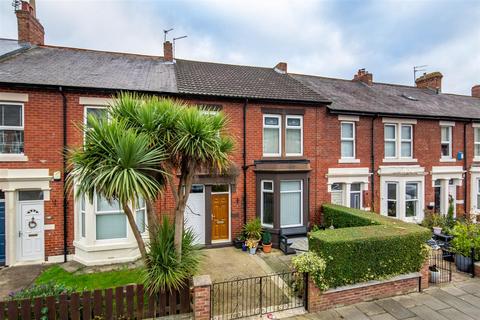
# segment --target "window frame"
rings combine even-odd
[[[477,154],[476,149],[477,151],[476,146],[479,145],[480,147],[480,127],[474,127],[474,159],[479,159],[480,161],[480,153]]]
[[[263,222],[264,210],[264,192],[273,194],[273,198],[274,197],[275,185],[273,180],[262,179],[261,182],[261,192],[260,213],[260,217],[262,226],[269,228],[273,228],[274,220],[273,222],[272,220],[272,224],[267,224]],[[272,189],[270,190],[264,188],[264,183],[267,182],[272,184]],[[273,220],[275,219],[275,214],[274,209],[272,213],[273,215]],[[275,204],[274,198],[273,201],[272,207],[274,208]]]
[[[25,132],[24,134],[25,128],[25,110],[24,103],[20,102],[8,102],[2,101],[1,100],[0,105],[9,105],[20,106],[21,108],[21,126],[4,126],[0,125],[0,130],[23,131],[23,142],[22,140],[23,145],[22,150],[23,148],[23,152],[17,153],[6,153],[0,152],[0,155],[24,155],[25,151]]]
[[[285,115],[285,155],[286,157],[297,156],[302,156],[303,154],[303,116],[301,115]],[[288,129],[299,130],[300,132],[300,152],[298,153],[288,153],[287,150],[287,131]],[[288,123],[288,119],[299,119],[300,121],[300,127],[296,126],[289,126]]]
[[[86,238],[86,214],[87,210],[86,209],[87,205],[86,201],[85,194],[82,194],[81,197],[79,207],[80,216],[79,217],[79,232],[81,240]]]
[[[340,126],[340,158],[343,159],[356,159],[356,129],[355,122],[353,121],[341,121]],[[353,148],[351,157],[344,156],[342,153],[342,143],[344,142],[352,142],[352,148]],[[351,124],[352,126],[352,137],[350,138],[345,138],[343,135],[343,125],[345,124]]]
[[[419,197],[420,184],[418,182],[412,181],[406,181],[405,184],[405,191],[404,189],[405,194],[404,203],[405,201],[404,208],[405,208],[404,217],[406,219],[415,219],[415,217],[418,217],[420,200]],[[407,199],[407,186],[410,185],[415,185],[416,187],[416,198],[414,199]],[[411,216],[407,216],[407,203],[410,202],[414,202],[415,204],[415,215]]]
[[[350,197],[350,203],[347,205],[351,208],[354,208],[351,206],[352,198],[352,194],[358,194],[359,196],[359,208],[356,209],[362,210],[363,208],[363,198],[362,194],[363,192],[362,187],[362,183],[360,182],[354,182],[350,184],[350,191],[349,189]],[[352,191],[352,185],[355,185],[353,184],[358,184],[359,186],[359,190],[357,191]]]
[[[453,140],[453,133],[452,126],[441,126],[440,136],[441,152],[441,158],[444,159],[451,159],[453,156],[453,148],[452,144]],[[449,140],[443,140],[442,135],[442,131],[445,129],[447,129]],[[448,150],[449,154],[447,155],[443,155],[443,151],[442,147],[444,144],[448,144]]]
[[[399,182],[393,181],[386,181],[386,216],[389,217],[400,219],[399,213],[399,186],[400,186]],[[395,202],[395,214],[396,215],[392,216],[388,214],[388,208],[389,208],[388,204],[391,200]],[[389,196],[389,192],[388,187],[390,184],[395,186],[395,199],[391,199]]]
[[[387,159],[396,159],[398,156],[398,124],[394,123],[385,123],[384,126],[384,157]],[[393,142],[395,146],[394,149],[395,155],[393,156],[387,156],[386,153],[386,147],[385,147],[387,142]],[[393,127],[395,136],[394,138],[387,138],[385,132],[386,127]]]
[[[330,194],[331,199],[330,200],[332,204],[343,205],[344,205],[344,200],[345,196],[344,194],[346,187],[345,189],[346,184],[345,183],[335,182],[331,184],[330,189]],[[339,204],[333,202],[333,196],[334,194],[338,194],[341,196],[341,200]],[[337,185],[340,186],[340,190],[333,189],[333,185]]]
[[[409,123],[405,123],[399,122],[400,123],[384,122],[384,160],[400,160],[411,161],[415,159],[413,154],[414,148],[413,143],[414,145],[414,131],[413,124]],[[385,146],[387,142],[395,142],[395,156],[386,156],[386,150]],[[385,132],[385,128],[389,126],[394,127],[395,138],[386,138]],[[403,156],[402,151],[402,143],[410,143],[410,156]],[[403,138],[402,134],[402,130],[404,127],[409,128],[410,134],[410,138]]]
[[[88,130],[87,125],[88,113],[88,109],[103,109],[107,110],[108,108],[108,106],[101,106],[89,105],[85,105],[84,108],[83,120],[83,124],[85,128],[85,130],[83,130],[83,142],[85,143],[86,134],[86,130]]]
[[[399,126],[399,134],[398,136],[400,140],[398,153],[400,159],[412,159],[413,157],[413,125],[411,124],[405,124],[401,123]],[[402,144],[404,143],[410,143],[410,156],[403,156],[402,153]],[[407,126],[410,130],[410,138],[408,139],[404,139],[402,135],[402,129]]]
[[[279,193],[280,199],[280,203],[279,220],[280,228],[286,228],[303,226],[303,209],[304,211],[303,204],[303,190],[304,188],[303,183],[303,179],[288,179],[284,180],[280,180]],[[282,225],[281,216],[282,218],[281,197],[284,192],[285,193],[297,193],[300,192],[300,223],[298,224],[286,225]],[[299,182],[300,184],[300,190],[290,191],[281,191],[281,183],[284,182]]]
[[[278,114],[263,114],[262,121],[262,153],[264,157],[280,157],[282,154],[282,115]],[[279,140],[279,144],[278,153],[266,153],[265,150],[265,130],[266,128],[271,129],[276,129],[278,130]],[[265,119],[268,118],[277,118],[278,120],[278,125],[269,125],[265,124]]]
[[[96,192],[94,195],[93,207],[93,211],[95,219],[95,236],[94,238],[96,242],[115,242],[128,240],[129,224],[125,213],[120,207],[120,211],[98,211],[98,196]],[[123,215],[126,221],[126,226],[125,237],[114,238],[104,239],[98,239],[97,230],[97,221],[96,217],[99,215],[112,215],[114,214],[118,214]]]

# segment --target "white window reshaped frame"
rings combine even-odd
[[[19,125],[4,125],[0,123],[0,132],[3,132],[0,136],[1,141],[0,142],[0,154],[4,154],[23,155],[24,153],[24,118],[25,120],[24,113],[24,104],[16,102],[0,102],[0,106],[16,106],[21,108],[21,116]],[[15,147],[11,147],[12,150],[16,148],[18,152],[5,152],[3,147],[5,143],[4,138],[3,131],[16,131],[20,133],[21,139],[18,135],[14,138],[18,140],[19,145]],[[3,107],[0,111],[4,113]],[[4,115],[2,113],[2,119],[4,119]]]
[[[346,121],[342,121],[341,124],[341,158],[344,159],[355,159],[356,155],[355,148],[355,136],[356,138],[355,129],[355,122]],[[343,147],[344,143],[346,143],[351,144],[352,152],[351,151],[351,156],[344,155],[343,151]],[[350,137],[344,135],[344,125],[348,125],[351,126],[351,131],[352,133]]]
[[[480,159],[480,127],[474,127],[474,158],[476,159]]]
[[[409,124],[402,124],[398,127],[400,127],[400,153],[399,153],[401,158],[406,158],[411,159],[413,156],[413,126]],[[403,152],[403,147],[402,147],[405,143],[409,145],[408,151],[409,149],[409,155],[404,155]],[[408,128],[409,136],[410,137],[404,137],[403,132],[403,128]]]
[[[288,115],[286,116],[285,125],[285,146],[286,156],[302,156],[303,154],[303,116],[295,115]],[[298,141],[300,149],[299,152],[289,152],[289,148],[288,144],[289,140],[289,131],[299,131],[299,138],[300,140]],[[289,119],[295,119],[299,120],[299,125],[289,125]]]
[[[274,194],[274,181],[272,180],[262,180],[261,183],[261,220],[262,226],[269,227],[273,227],[274,213],[273,206],[274,208],[274,203],[272,203],[272,224],[264,223],[264,203],[265,199],[264,195],[265,193]],[[264,187],[266,183],[271,183],[271,188],[269,189]]]
[[[282,149],[282,145],[281,122],[281,115],[268,114],[264,114],[263,117],[263,155],[267,157],[272,157],[281,156]],[[278,139],[278,148],[277,152],[266,152],[266,143],[272,143],[267,141],[266,142],[266,137],[265,133],[266,129],[271,130],[275,130],[277,131]],[[277,119],[277,124],[266,124],[268,118],[273,119]]]
[[[99,203],[99,196],[95,193],[94,200],[94,204],[93,202],[94,207],[95,221],[96,226],[95,229],[95,238],[98,242],[99,241],[126,240],[128,237],[128,230],[129,226],[126,215],[123,211],[119,203],[119,210],[100,210],[98,209]],[[108,215],[112,216],[117,215],[121,215],[125,220],[125,225],[124,234],[122,230],[122,234],[125,235],[121,237],[101,238],[99,240],[98,231],[98,219],[96,219],[100,216],[108,216]]]
[[[441,158],[448,158],[448,159],[452,158],[452,127],[450,126],[441,126]],[[446,146],[448,154],[444,154],[444,150],[443,147]]]
[[[86,129],[87,127],[87,122],[88,118],[89,110],[105,110],[106,112],[107,107],[105,106],[85,106],[84,109],[84,124]],[[85,131],[84,133],[84,142],[85,140]]]
[[[409,160],[413,159],[413,124],[393,123],[384,123],[384,153],[386,159],[405,159]],[[394,155],[387,155],[386,148],[387,144],[394,144]],[[386,137],[387,127],[394,128],[394,137]],[[404,135],[404,130],[402,130],[407,128],[408,136]],[[405,149],[402,147],[406,145],[409,148]],[[408,150],[408,154],[403,151]]]
[[[299,204],[299,213],[300,217],[299,222],[298,224],[289,224],[283,225],[282,222],[282,205],[280,205],[280,226],[281,228],[302,226],[303,224],[303,180],[281,180],[280,183],[280,202],[282,202],[282,195],[284,194],[288,194],[299,193],[300,197],[299,198],[300,203]],[[284,182],[298,182],[300,187],[299,189],[295,190],[282,191],[281,189]]]
[[[397,135],[398,137],[397,130],[397,125],[395,124],[385,124],[384,127],[384,148],[385,158],[396,158],[398,154],[398,150]],[[394,154],[392,155],[387,155],[387,151],[386,153],[387,148],[387,144],[393,144],[394,146],[393,150]],[[393,128],[393,134],[394,134],[393,138],[389,137],[387,137],[387,128]]]

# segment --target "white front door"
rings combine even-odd
[[[185,228],[189,228],[196,234],[195,244],[205,244],[205,190],[204,185],[193,185],[189,196],[185,210]]]
[[[33,201],[23,202],[19,202],[18,245],[18,261],[44,260],[44,205],[43,201]]]

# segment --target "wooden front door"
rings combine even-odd
[[[229,240],[229,194],[211,194],[212,210],[212,241],[219,240]]]

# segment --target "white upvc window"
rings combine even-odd
[[[350,186],[350,205],[349,203],[350,208],[361,209],[362,207],[362,188],[361,183],[352,183]]]
[[[140,233],[144,233],[146,230],[146,204],[145,199],[141,198],[136,201],[135,206],[135,218],[137,227],[140,232]]]
[[[85,130],[89,130],[90,128],[88,124],[88,116],[92,116],[98,120],[108,117],[107,108],[108,107],[98,106],[85,106],[84,111],[84,122],[85,128],[84,133],[84,142],[85,140],[85,136],[86,132]]]
[[[343,205],[344,203],[344,184],[340,183],[333,183],[331,186],[331,203],[334,204],[339,205]]]
[[[81,196],[80,205],[80,224],[79,222],[80,235],[83,239],[84,238],[86,237],[85,233],[86,223],[86,202],[85,195],[83,195]]]
[[[452,127],[450,126],[442,126],[441,129],[441,158],[452,158]]]
[[[21,103],[0,102],[0,154],[24,154],[24,105]]]
[[[398,219],[398,183],[394,182],[387,182],[386,186],[387,198],[387,215],[391,217],[397,217]]]
[[[302,180],[281,180],[280,183],[280,227],[286,227],[303,226],[303,206],[302,202],[303,196],[303,191]]]
[[[355,159],[355,122],[347,122],[343,121],[345,122],[341,122],[341,159]]]
[[[408,218],[413,218],[418,216],[419,206],[419,184],[416,182],[407,182],[405,185],[405,217]]]
[[[261,221],[263,226],[268,227],[273,227],[274,215],[274,182],[271,180],[262,180],[261,183]]]
[[[384,124],[384,150],[386,159],[412,159],[413,153],[413,126],[410,124]]]
[[[480,179],[477,179],[477,187],[476,196],[477,206],[476,204],[477,209],[480,208]]]
[[[474,156],[476,159],[480,159],[480,127],[474,127]]]
[[[281,156],[281,115],[263,115],[263,156]]]
[[[285,148],[286,156],[301,156],[303,153],[303,116],[291,115],[286,115],[285,141]]]
[[[121,207],[119,202],[115,200],[109,201],[102,197],[96,195],[94,203],[95,207],[96,229],[96,240],[127,239],[127,220],[122,208]]]

